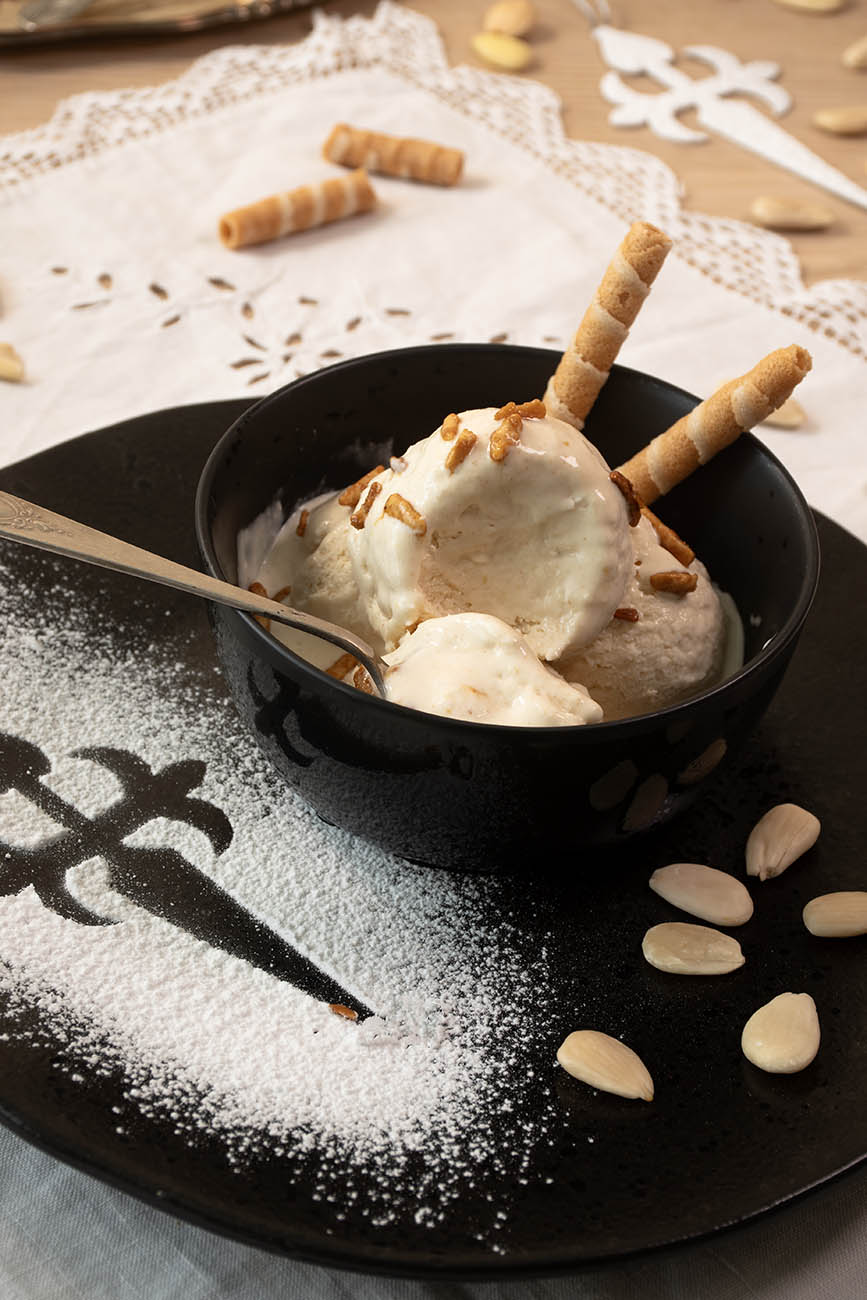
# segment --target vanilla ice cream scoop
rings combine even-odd
[[[497,618],[481,613],[462,613],[425,620],[386,660],[390,666],[385,676],[386,696],[392,702],[443,716],[483,723],[528,726],[577,725],[602,721],[602,710],[579,685],[567,683],[559,674],[541,662],[521,634]]]
[[[471,611],[492,615],[521,632],[537,656],[549,662],[576,651],[606,627],[622,599],[634,566],[626,503],[600,453],[575,428],[546,415],[538,402],[539,418],[503,415],[488,407],[448,417],[441,428],[404,452],[398,471],[387,469],[371,482],[347,542],[367,620],[391,650],[418,621]]]
[[[285,599],[296,608],[338,624],[366,640],[378,654],[383,643],[367,620],[364,603],[360,598],[347,543],[350,530],[348,522],[350,510],[339,502],[336,494],[325,494],[296,509],[283,525],[256,574],[256,579],[272,597],[285,592]],[[308,634],[274,623],[270,629],[273,635],[290,649],[325,670],[338,659],[338,653],[330,643]]]
[[[720,681],[726,672],[727,627],[722,602],[698,559],[686,566],[660,545],[653,524],[644,516],[632,531],[634,565],[618,614],[590,644],[564,657],[555,665],[567,680],[579,682],[602,707],[606,721],[653,711],[679,702]],[[656,589],[650,577],[662,574],[695,574],[697,579],[694,590],[681,593]]]
[[[349,509],[339,504],[337,496],[331,494],[309,501],[304,509],[296,509],[283,526],[257,577],[269,592],[277,591],[285,583],[290,586],[292,603],[299,608],[345,626],[368,639],[368,629],[363,603],[360,599],[347,546]]]

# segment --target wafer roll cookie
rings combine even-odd
[[[684,480],[698,467],[734,441],[742,432],[763,420],[787,400],[796,386],[811,369],[812,361],[808,351],[795,344],[768,355],[744,376],[728,382],[619,468],[630,481],[644,504],[649,504]]]
[[[345,124],[338,124],[332,130],[322,149],[325,159],[342,165],[365,168],[369,171],[444,186],[452,186],[460,179],[465,155],[459,150],[420,139],[396,137],[382,133],[355,128]]]
[[[599,392],[606,381],[611,367],[671,246],[671,240],[654,226],[641,222],[633,224],[608,267],[575,335],[548,384],[544,399],[546,406],[553,415],[581,428]]]
[[[222,243],[231,250],[266,242],[280,237],[322,225],[369,210],[376,204],[376,197],[365,171],[359,168],[346,176],[335,177],[314,185],[308,185],[262,199],[255,203],[228,213],[220,218],[218,232]]]

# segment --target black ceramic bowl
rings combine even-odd
[[[693,801],[717,764],[735,751],[766,709],[785,671],[812,600],[818,576],[818,542],[811,513],[791,477],[759,441],[747,434],[661,502],[663,518],[692,544],[718,584],[733,596],[745,621],[746,666],[724,684],[679,706],[630,719],[587,727],[523,728],[478,724],[433,716],[370,697],[325,675],[287,650],[248,616],[219,606],[211,609],[219,655],[239,711],[275,767],[323,818],[416,862],[463,871],[572,868],[591,845],[617,842],[666,820]],[[397,454],[436,427],[446,412],[520,400],[542,392],[559,355],[547,350],[496,345],[423,346],[363,357],[315,373],[281,389],[248,410],[219,441],[201,476],[196,507],[197,536],[206,567],[218,577],[237,581],[236,535],[279,495],[286,514],[302,499],[353,481],[383,458],[384,441]],[[616,365],[588,420],[587,434],[615,466],[694,406],[696,397],[654,378]]]

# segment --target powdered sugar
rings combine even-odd
[[[0,835],[6,846],[7,870],[0,853],[0,989],[39,1010],[41,1028],[60,1043],[73,1076],[123,1067],[127,1096],[146,1113],[165,1115],[179,1132],[220,1134],[230,1163],[263,1149],[296,1161],[316,1152],[320,1192],[337,1204],[352,1196],[352,1169],[363,1167],[379,1189],[363,1212],[376,1224],[403,1214],[432,1227],[479,1167],[506,1160],[518,1177],[547,1126],[544,1118],[529,1126],[514,1118],[523,1087],[546,1091],[527,1066],[534,1043],[532,1010],[545,995],[544,958],[528,960],[506,918],[490,922],[493,885],[413,867],[324,824],[271,772],[226,699],[205,647],[191,656],[189,640],[202,634],[167,614],[163,639],[148,640],[161,596],[141,597],[145,616],[115,627],[57,580],[48,603],[21,588],[20,577],[0,570],[5,626],[0,653],[0,730],[41,750],[49,767],[39,782],[52,795],[39,806],[19,788],[0,795]],[[375,1013],[354,1024],[292,984],[172,922],[176,890],[190,873],[217,887]],[[73,907],[103,924],[85,924],[49,898],[40,877],[4,897],[10,873],[62,840],[77,809],[84,846],[122,809],[129,755],[145,762],[155,776],[172,764],[196,764],[188,821],[183,803],[130,829],[121,842],[133,865],[119,868],[110,851],[73,854],[63,879]],[[41,596],[68,567],[39,557],[28,566]],[[140,861],[157,869],[159,904],[130,878]],[[415,1191],[401,1184],[399,1173],[412,1159]],[[222,848],[221,813],[231,822],[231,843]],[[99,591],[103,578],[89,577],[82,589]],[[33,622],[39,606],[57,611]]]

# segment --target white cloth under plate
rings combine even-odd
[[[774,347],[797,341],[811,348],[816,367],[800,390],[809,420],[798,432],[761,431],[816,506],[867,539],[867,480],[861,430],[867,344],[867,285],[834,281],[804,289],[788,243],[750,226],[681,211],[676,177],[654,157],[631,149],[566,140],[554,94],[532,81],[447,66],[437,32],[426,19],[385,3],[371,19],[316,17],[310,38],[297,47],[227,47],[197,62],[183,78],[154,90],[82,95],[62,104],[48,126],[0,142],[0,339],[12,341],[27,363],[27,384],[0,386],[0,462],[8,463],[93,428],[160,407],[264,392],[339,357],[448,337],[552,346],[565,343],[629,220],[652,219],[676,238],[675,248],[621,358],[703,395]],[[629,1300],[857,1300],[867,1271],[867,1176],[863,1171],[758,1224],[691,1248],[571,1279],[480,1287],[357,1278],[281,1260],[185,1225],[59,1164],[0,1130],[0,1295],[5,1300],[267,1300],[272,1297],[440,1300],[450,1297]],[[230,254],[215,239],[219,213],[255,198],[335,172],[319,155],[327,131],[339,119],[459,146],[468,154],[466,181],[452,192],[375,177],[381,204],[376,213],[257,250]]]
[[[645,217],[672,234],[677,242],[620,358],[704,396],[774,347],[796,342],[810,347],[816,365],[799,392],[810,421],[797,431],[762,433],[800,481],[812,503],[867,539],[867,479],[861,431],[867,345],[867,284],[836,282],[804,288],[789,244],[749,225],[681,211],[677,179],[658,159],[631,149],[566,140],[555,95],[538,83],[464,67],[449,68],[431,22],[387,3],[370,20],[317,17],[309,40],[292,48],[227,47],[205,57],[179,80],[156,89],[79,96],[61,105],[49,125],[0,142],[0,337],[14,344],[27,364],[28,383],[0,391],[3,459],[9,461],[80,432],[155,408],[223,397],[262,394],[315,367],[349,356],[444,336],[555,346],[567,342],[629,220]],[[376,177],[378,211],[253,250],[228,252],[215,237],[219,215],[247,201],[340,171],[322,159],[321,144],[339,119],[459,146],[468,154],[465,182],[451,190]]]
[[[54,1160],[0,1129],[0,1294],[4,1300],[863,1300],[867,1261],[867,1170],[860,1170],[797,1203],[747,1226],[696,1245],[561,1279],[480,1284],[433,1283],[352,1275],[280,1258],[209,1233],[167,1215]]]

